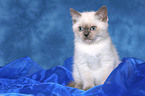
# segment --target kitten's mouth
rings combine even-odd
[[[92,41],[92,39],[88,38],[84,38],[84,41],[87,43],[91,43]]]

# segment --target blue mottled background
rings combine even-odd
[[[145,0],[0,0],[0,66],[10,63],[12,61],[25,56],[29,56],[33,60],[44,68],[46,69],[51,68],[58,65],[62,65],[64,60],[69,57],[73,55],[73,34],[71,26],[72,26],[71,17],[69,12],[69,8],[73,8],[79,11],[85,11],[98,10],[101,6],[106,5],[108,9],[109,23],[109,32],[121,58],[126,57],[134,57],[145,60],[145,39],[144,41],[145,35]]]

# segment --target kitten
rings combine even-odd
[[[119,63],[119,57],[116,50],[113,45],[110,37],[108,31],[108,25],[107,8],[104,6],[103,6],[96,12],[84,12],[80,13],[70,8],[70,12],[72,17],[73,23],[73,28],[75,40],[74,45],[74,58],[73,73],[73,77],[75,81],[75,87],[81,89],[86,90],[97,85],[103,84],[106,79],[110,73]]]

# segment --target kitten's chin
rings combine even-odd
[[[94,43],[93,42],[93,40],[89,39],[85,39],[82,41],[88,44]]]

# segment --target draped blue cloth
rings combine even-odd
[[[124,58],[118,67],[112,71],[112,72],[107,79],[103,85],[99,85],[92,88],[86,91],[81,90],[79,89],[66,86],[71,80],[73,80],[72,76],[72,72],[73,58],[71,57],[65,60],[63,66],[58,66],[51,69],[46,70],[41,67],[33,61],[28,57],[24,57],[14,61],[11,63],[0,68],[0,96],[26,96],[24,95],[33,96],[145,96],[145,62],[141,60],[134,58]]]

